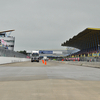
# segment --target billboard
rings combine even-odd
[[[62,51],[53,51],[53,54],[62,54]]]
[[[40,49],[39,54],[53,54],[53,51],[51,51],[41,50]]]

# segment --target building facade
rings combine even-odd
[[[0,32],[0,46],[5,47],[5,49],[12,50],[13,51],[14,50],[15,38],[16,37],[10,36],[10,35],[12,31],[15,31],[13,30],[7,30],[9,31],[4,31]],[[9,34],[6,33],[10,32],[9,33]]]

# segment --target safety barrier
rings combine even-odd
[[[0,64],[5,64],[10,63],[19,62],[30,61],[30,59],[26,58],[22,58],[10,57],[0,57]]]
[[[81,61],[66,61],[65,63],[73,65],[77,65],[82,66],[91,67],[100,68],[100,62],[93,62]]]
[[[77,57],[79,58],[75,57],[77,58],[65,58],[66,61],[81,61],[94,62],[100,62],[100,57]]]

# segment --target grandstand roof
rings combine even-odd
[[[97,47],[98,45],[99,43],[100,45],[100,28],[87,28],[81,32],[77,35],[72,38],[71,38],[67,41],[60,45],[64,46],[68,46],[77,48],[81,50],[83,49]]]
[[[0,33],[9,32],[16,31],[14,30],[9,30],[5,31],[0,31]]]

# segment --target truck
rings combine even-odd
[[[32,51],[31,58],[31,62],[39,62],[39,51]]]

